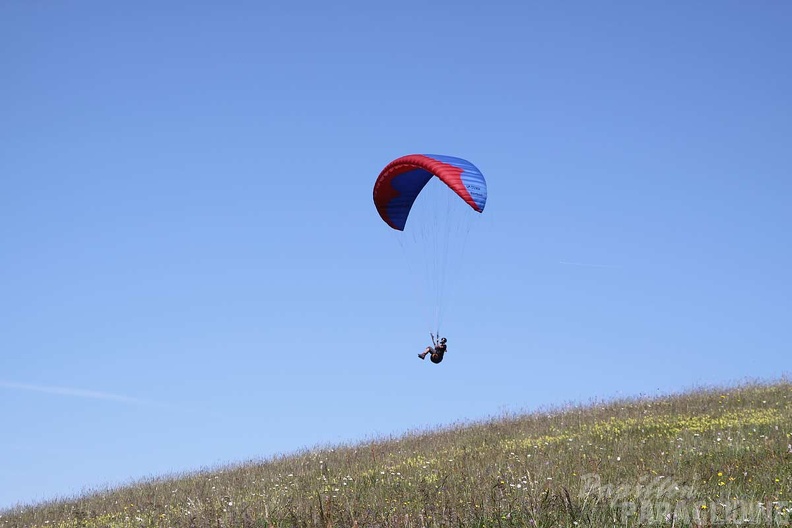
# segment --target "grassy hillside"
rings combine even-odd
[[[750,384],[724,389],[701,390],[665,398],[624,400],[519,416],[511,416],[369,443],[318,450],[206,472],[153,481],[84,497],[2,512],[0,527],[322,527],[380,527],[637,526],[641,525],[700,526],[744,523],[792,526],[792,384],[784,381],[768,385]]]

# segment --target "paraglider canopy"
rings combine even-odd
[[[436,177],[442,181],[472,208],[479,213],[483,212],[487,198],[487,188],[484,176],[473,164],[466,160],[450,156],[414,154],[401,157],[389,163],[380,173],[375,183],[373,193],[374,201],[380,217],[392,228],[400,231],[404,230],[412,206],[419,194],[432,177]]]

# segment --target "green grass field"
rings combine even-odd
[[[523,415],[508,416],[355,445],[335,446],[203,472],[168,477],[70,499],[15,508],[0,515],[0,528],[15,527],[57,528],[78,527],[322,527],[490,527],[721,526],[725,525],[792,526],[792,383],[784,380],[770,384],[750,383],[727,388],[701,389],[675,396],[610,401]]]

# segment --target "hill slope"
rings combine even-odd
[[[792,525],[792,384],[784,381],[768,385],[752,384],[723,389],[700,390],[666,398],[626,400],[497,419],[356,445],[316,450],[228,468],[153,481],[83,497],[2,512],[0,527],[281,527],[411,527],[434,526],[474,527],[537,526],[636,526],[647,523],[686,526],[746,522]]]

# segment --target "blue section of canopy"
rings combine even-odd
[[[400,194],[392,199],[387,206],[387,212],[389,217],[393,223],[398,229],[403,230],[406,224],[407,218],[415,200],[425,186],[433,176],[430,172],[418,168],[403,173],[394,177],[391,183],[392,187]]]

